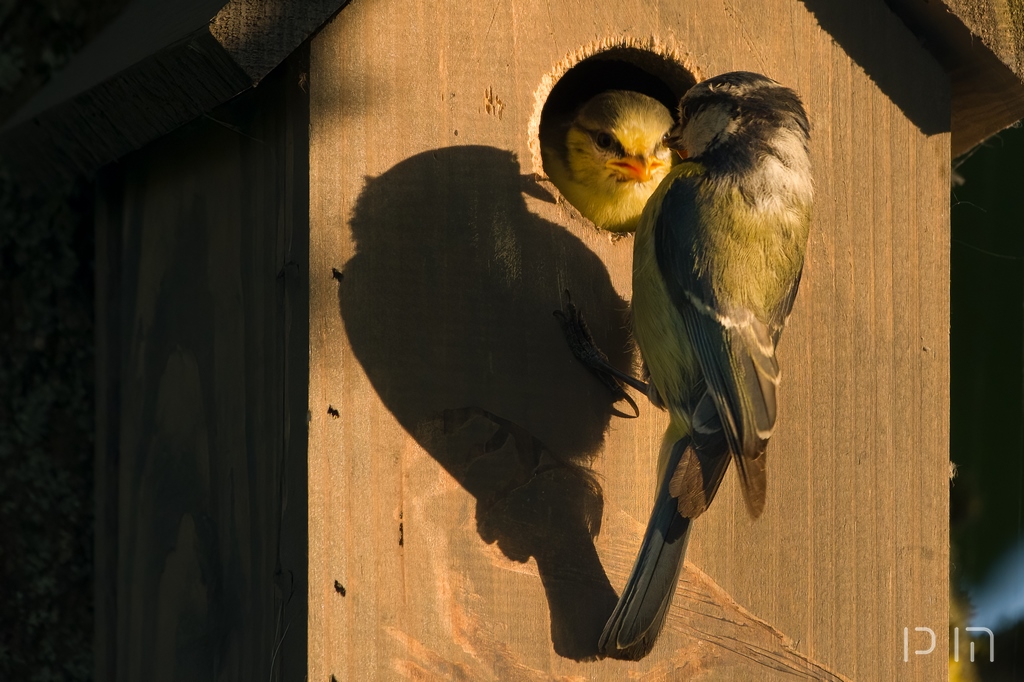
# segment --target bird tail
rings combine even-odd
[[[600,637],[598,647],[602,655],[620,659],[639,660],[650,651],[664,622],[675,591],[690,533],[691,520],[679,515],[677,499],[670,494],[670,480],[690,442],[690,438],[682,438],[674,443],[667,464],[663,471],[655,503],[641,547],[626,585]]]

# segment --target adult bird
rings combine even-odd
[[[574,353],[597,373],[611,374],[642,391],[669,412],[670,422],[662,442],[658,468],[659,489],[643,542],[623,592],[599,639],[599,652],[615,658],[640,659],[649,652],[664,622],[674,593],[693,520],[711,504],[731,460],[735,460],[747,509],[755,519],[764,509],[766,484],[765,451],[776,422],[776,394],[780,375],[775,350],[798,289],[807,242],[813,191],[808,149],[809,127],[805,110],[795,92],[760,74],[736,71],[708,79],[691,88],[679,102],[679,120],[665,142],[686,160],[672,169],[648,202],[637,225],[633,258],[632,332],[642,357],[647,384],[607,366],[599,352],[579,352],[591,342],[577,310],[570,305],[566,331],[576,330]]]
[[[565,126],[558,128],[551,143],[542,145],[544,169],[568,201],[600,228],[615,232],[632,232],[646,203],[672,166],[672,154],[662,141],[674,123],[668,109],[655,99],[635,91],[611,90],[599,94],[586,102]]]

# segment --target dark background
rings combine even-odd
[[[1024,498],[1024,402],[1021,395],[1024,364],[1024,166],[1024,128],[1017,127],[995,136],[954,164],[962,185],[951,188],[951,459],[958,467],[951,485],[951,574],[954,590],[966,591],[984,586],[1003,557],[1024,540],[1022,529],[1022,502]],[[1024,623],[1018,613],[1016,625],[996,632],[997,649],[994,665],[979,655],[977,669],[983,680],[1024,680]],[[1024,566],[1020,566],[1016,591],[1024,590]],[[961,658],[966,656],[966,641],[962,630]]]
[[[92,678],[93,420],[93,300],[92,185],[83,182],[41,190],[25,185],[0,167],[0,680],[84,680]],[[969,588],[983,585],[1002,556],[1021,541],[1024,491],[1024,207],[1024,129],[1011,129],[992,139],[955,167],[963,183],[952,189],[951,298],[951,457],[959,471],[951,486],[952,579],[960,600]],[[7,118],[126,4],[126,0],[0,0],[0,120]],[[999,650],[995,664],[978,666],[982,680],[1024,680],[1024,625],[1018,624],[996,634]]]
[[[93,274],[92,187],[83,183],[44,192],[27,187],[0,169],[0,680],[92,680],[93,432]],[[124,0],[1,0],[0,5],[0,119],[6,119],[126,4]]]

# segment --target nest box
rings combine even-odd
[[[103,680],[624,679],[944,680],[948,624],[949,188],[951,157],[1022,116],[1024,89],[996,25],[954,3],[801,0],[509,2],[199,0],[182,5],[137,1],[5,127],[0,140],[8,163],[41,179],[85,174],[97,184],[97,412],[96,677]],[[748,519],[733,472],[695,530],[667,625],[653,651],[639,663],[596,659],[596,640],[629,573],[654,496],[654,466],[667,415],[642,401],[640,418],[624,419],[605,388],[572,358],[553,315],[568,289],[612,361],[628,371],[635,361],[628,333],[632,241],[595,230],[544,177],[539,145],[549,122],[604,88],[635,88],[671,104],[697,80],[731,70],[759,71],[798,91],[810,113],[816,199],[804,280],[779,353],[783,372],[778,427],[768,451],[767,509],[760,520]]]

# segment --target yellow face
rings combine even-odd
[[[617,183],[647,183],[654,177],[663,178],[672,164],[671,151],[663,145],[663,139],[673,123],[669,110],[652,98],[632,91],[610,91],[593,98],[582,108],[570,128],[567,138],[569,165],[580,180],[601,181]]]
[[[570,165],[578,176],[589,176],[596,180],[612,183],[647,183],[654,177],[663,178],[671,164],[671,154],[662,146],[657,126],[648,131],[614,129],[594,132],[574,127],[569,133]],[[652,145],[651,138],[657,138]]]
[[[615,231],[631,231],[650,196],[671,168],[673,161],[672,152],[664,144],[663,139],[674,123],[667,108],[654,99],[633,91],[610,91],[601,94],[591,100],[580,110],[569,129],[566,139],[566,158],[568,165],[569,182],[564,186],[555,181],[572,204],[600,227]]]

